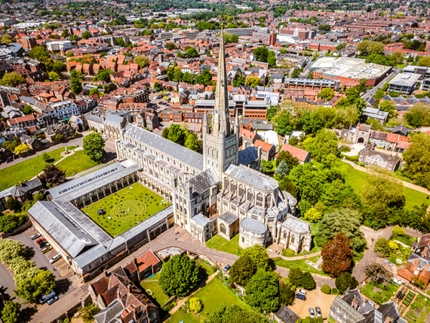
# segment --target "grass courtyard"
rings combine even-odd
[[[56,165],[65,172],[67,176],[72,176],[85,170],[89,169],[98,165],[98,163],[94,161],[86,155],[83,150],[78,150],[71,156],[66,158]]]
[[[144,289],[151,297],[153,299],[157,302],[159,306],[161,306],[166,303],[169,299],[169,298],[163,291],[158,283],[160,275],[160,271],[152,277],[144,280],[140,282],[141,285]]]
[[[42,158],[43,151],[38,153],[38,156],[31,158],[14,165],[5,168],[0,170],[0,191],[10,187],[16,185],[21,181],[25,181],[29,180],[34,177],[41,172],[42,172],[46,165],[52,164],[61,159],[60,154],[65,151],[65,147],[63,147],[46,153],[50,156],[49,162],[45,162]],[[69,146],[68,149],[71,150],[77,147],[75,146]]]
[[[216,235],[210,239],[206,242],[206,246],[209,248],[225,252],[233,254],[238,255],[240,256],[243,250],[239,245],[238,243],[239,239],[239,234],[237,234],[229,241],[225,239],[219,235]]]
[[[112,236],[117,236],[128,230],[136,225],[166,208],[170,203],[164,203],[163,198],[137,182],[127,187],[86,207],[81,210],[86,214],[103,229]],[[106,214],[99,214],[98,210],[103,210]]]
[[[191,313],[185,313],[180,310],[176,311],[167,322],[178,323],[182,321],[188,323],[196,323],[203,322],[220,307],[225,306],[237,305],[248,310],[253,310],[244,302],[228,287],[219,279],[215,277],[205,286],[192,296],[200,299],[203,303],[203,309],[199,316]]]

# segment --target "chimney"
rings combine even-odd
[[[259,160],[261,160],[261,146],[258,146],[257,149],[257,155]]]

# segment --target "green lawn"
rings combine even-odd
[[[6,168],[0,170],[0,191],[10,187],[16,185],[21,181],[29,180],[34,177],[41,172],[42,172],[46,165],[51,164],[57,161],[61,158],[60,154],[65,151],[64,147],[46,153],[51,157],[48,164],[44,161],[41,156],[43,152],[38,152],[38,156],[28,159],[22,162]],[[76,148],[76,146],[69,146],[68,149],[70,150]]]
[[[392,282],[386,285],[370,282],[369,281],[362,289],[361,287],[361,292],[366,296],[378,304],[382,304],[390,300],[390,299],[400,287],[393,283]]]
[[[222,251],[240,256],[243,250],[244,249],[240,248],[238,243],[239,239],[239,234],[236,234],[232,239],[230,242],[219,235],[216,235],[206,242],[206,246],[209,248],[215,249],[221,251]]]
[[[98,165],[98,164],[86,155],[83,150],[77,150],[72,156],[68,157],[56,165],[61,169],[64,170],[67,176],[72,176],[85,170],[89,169]]]
[[[365,183],[367,178],[370,175],[355,169],[350,165],[342,163],[342,170],[344,171],[346,183],[352,187],[357,194],[360,194],[360,191]],[[405,208],[412,209],[415,205],[420,206],[424,203],[428,205],[427,195],[421,192],[405,187],[404,188],[404,194],[406,199]]]
[[[214,278],[214,279],[192,296],[201,299],[203,303],[203,309],[199,316],[191,313],[185,313],[180,310],[176,311],[168,321],[174,323],[179,323],[180,321],[184,321],[184,323],[198,323],[203,321],[216,310],[223,306],[238,305],[248,310],[253,310],[246,303],[239,299],[237,295],[218,278]]]
[[[308,272],[318,274],[325,275],[323,271],[322,270],[318,270],[311,266],[307,264],[306,265],[306,260],[307,260],[313,263],[317,262],[317,261],[320,257],[319,255],[306,259],[298,260],[287,260],[280,258],[274,258],[275,262],[276,265],[281,267],[288,268],[299,268],[303,270],[301,271]]]
[[[171,203],[163,203],[163,198],[153,192],[139,183],[135,183],[127,187],[82,209],[82,211],[86,214],[109,234],[113,236],[117,236],[133,227],[137,224],[166,208]],[[104,210],[106,214],[99,215],[97,210]]]
[[[160,276],[160,272],[154,276],[148,279],[143,280],[140,284],[151,297],[152,298],[161,306],[166,303],[169,299],[169,298],[162,290],[158,282]]]

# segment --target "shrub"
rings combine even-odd
[[[329,285],[325,284],[321,287],[321,292],[323,292],[325,294],[329,294],[331,293],[331,289]]]
[[[202,302],[199,298],[195,297],[192,297],[189,302],[189,307],[190,311],[197,313],[201,312],[203,308],[203,306]]]
[[[398,226],[394,226],[392,232],[392,237],[401,236],[406,235],[406,232],[404,228]]]
[[[337,295],[338,293],[339,295],[339,290],[336,288],[332,288],[331,290],[331,294]]]

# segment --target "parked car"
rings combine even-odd
[[[301,300],[306,301],[306,296],[302,294],[296,293],[295,296],[296,298]]]
[[[401,281],[398,279],[394,277],[392,278],[392,282],[393,282],[397,285],[399,286],[402,285],[402,281]]]
[[[46,241],[44,242],[42,242],[39,246],[41,249],[45,247],[50,246],[50,244]]]
[[[231,267],[228,263],[224,268],[224,271],[227,272]]]
[[[310,317],[313,318],[315,318],[315,312],[313,308],[309,308]]]
[[[52,291],[46,295],[41,296],[38,301],[41,304],[45,303],[48,300],[55,296],[56,296],[56,295],[55,291]]]
[[[34,240],[38,238],[41,237],[41,234],[39,233],[35,234],[34,234],[29,237],[31,238],[29,239]]]
[[[299,294],[306,295],[306,290],[302,289],[299,288],[297,291]]]
[[[55,262],[61,258],[62,256],[59,254],[57,254],[53,256],[50,260],[50,262],[51,264]]]
[[[55,296],[47,300],[47,304],[50,305],[56,301],[58,300],[58,296]]]
[[[41,238],[36,241],[38,245],[39,243],[39,246],[42,242],[46,241],[46,239],[42,237],[43,238]]]
[[[316,306],[318,307],[315,307],[315,309],[317,317],[322,317],[322,313],[320,307]]]
[[[48,245],[48,246],[43,247],[41,250],[42,253],[46,253],[51,250],[52,250],[52,246]]]

